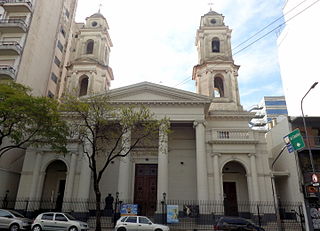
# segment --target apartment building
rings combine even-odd
[[[0,79],[11,79],[19,83],[29,86],[33,91],[33,95],[54,97],[58,96],[61,89],[61,81],[66,72],[65,68],[67,60],[69,54],[68,47],[72,37],[72,26],[76,10],[77,0],[57,0],[53,1],[45,0],[0,0]]]

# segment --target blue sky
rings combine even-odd
[[[194,83],[191,79],[192,69],[197,63],[197,54],[194,42],[196,31],[199,25],[200,17],[209,11],[208,0],[164,0],[160,1],[146,0],[137,0],[133,1],[125,0],[110,0],[106,1],[96,0],[89,1],[79,0],[76,21],[83,22],[85,18],[98,11],[100,2],[102,2],[101,12],[106,17],[110,28],[109,32],[114,45],[110,57],[110,65],[113,70],[115,79],[112,83],[112,88],[119,87],[143,81],[148,81],[195,92]],[[238,81],[240,90],[241,102],[245,109],[252,105],[257,104],[263,96],[278,95],[283,95],[277,55],[277,36],[280,31],[276,30],[253,45],[234,56],[235,63],[240,66]],[[270,1],[260,0],[214,0],[212,7],[216,12],[221,13],[225,16],[225,22],[232,30],[232,44],[233,48],[282,15],[282,10],[285,0],[274,0]],[[234,53],[274,28],[283,21],[280,20],[251,40],[236,49],[232,49]]]

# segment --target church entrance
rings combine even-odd
[[[236,187],[236,183],[234,182],[223,182],[224,200],[224,207],[225,215],[228,216],[238,216],[238,207],[237,200]]]
[[[246,170],[241,162],[235,161],[230,161],[224,165],[222,170],[223,178],[223,184],[224,206],[224,212],[226,216],[239,216],[239,214],[243,214],[248,212],[247,203],[248,205],[249,199],[248,191],[247,174]]]
[[[57,211],[61,211],[62,210],[65,188],[66,183],[67,167],[64,162],[60,160],[56,160],[49,164],[46,170],[46,175],[43,186],[41,205],[41,209],[48,209]]]
[[[157,164],[136,164],[135,169],[135,175],[134,198],[134,203],[139,205],[139,213],[142,215],[152,215],[155,213],[157,205],[157,168],[158,168]]]

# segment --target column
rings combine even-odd
[[[39,183],[40,170],[42,158],[42,154],[40,153],[36,153],[36,159],[34,167],[33,174],[32,183],[30,192],[29,197],[30,200],[40,199],[41,198],[36,198],[37,192],[37,186]]]
[[[196,129],[196,157],[197,179],[197,192],[198,200],[201,201],[207,201],[208,199],[208,184],[207,171],[206,154],[205,131],[205,127],[204,125],[205,121],[196,121],[194,122],[194,126]]]
[[[127,156],[120,158],[119,171],[118,188],[119,196],[120,200],[129,200],[130,194],[129,195],[130,189],[130,173],[131,165],[130,154],[127,155]],[[122,154],[123,154],[127,153],[130,148],[131,144],[131,131],[129,130],[124,133],[122,137],[122,144],[121,144],[123,149],[121,153]]]
[[[89,166],[89,160],[87,156],[83,151],[81,157],[80,155],[81,162],[80,181],[79,179],[78,193],[77,198],[80,200],[86,201],[89,199],[89,195],[91,182],[91,176],[92,172]],[[88,141],[86,143],[84,148],[90,153],[90,149],[91,147]]]
[[[167,131],[166,133],[167,128],[165,124],[160,125],[159,133],[159,137],[158,158],[158,176],[157,181],[158,179],[157,192],[157,197],[158,201],[161,201],[163,197],[163,193],[167,193],[165,194],[168,195],[168,136]]]
[[[75,152],[71,153],[71,159],[68,174],[67,173],[66,186],[64,195],[63,210],[64,211],[70,211],[72,204],[71,205],[71,200],[73,197],[73,191],[74,181],[76,166],[77,156]]]
[[[221,194],[221,177],[219,165],[219,157],[222,155],[219,153],[214,153],[212,154],[213,158],[213,164],[214,182],[214,199],[217,201],[222,201]]]
[[[252,185],[252,189],[253,197],[254,201],[259,201],[260,198],[259,197],[258,179],[256,164],[256,157],[255,153],[250,153],[248,155],[250,159],[251,171]]]

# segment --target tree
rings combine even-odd
[[[35,97],[30,94],[31,90],[23,85],[10,81],[0,81],[0,157],[10,150],[15,149],[25,149],[30,146],[38,147],[41,146],[50,145],[52,149],[58,152],[67,152],[66,146],[67,142],[68,128],[65,123],[61,118],[58,109],[58,101],[44,97]]]
[[[164,132],[168,132],[168,120],[164,118],[160,120],[155,119],[153,115],[148,108],[136,106],[114,106],[106,94],[98,96],[79,98],[68,96],[64,99],[64,110],[69,113],[70,122],[72,129],[83,146],[83,151],[89,161],[89,167],[92,173],[94,191],[96,199],[96,231],[101,231],[101,200],[100,183],[103,175],[109,164],[115,159],[125,157],[132,151],[138,147],[153,141],[152,140],[159,132],[160,125]],[[129,133],[134,134],[130,136],[126,135]]]

